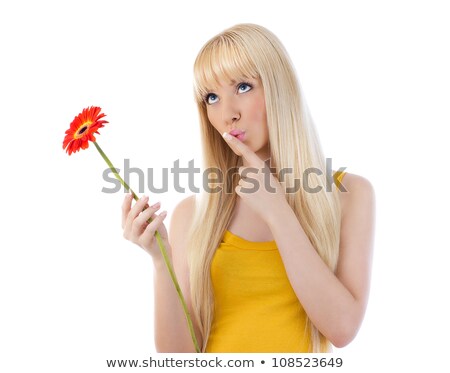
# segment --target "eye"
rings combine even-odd
[[[204,99],[205,102],[210,105],[212,103],[209,100],[210,97],[215,97],[216,95],[212,93],[210,93],[206,95]]]
[[[238,89],[237,87],[238,92],[243,93],[244,93],[252,89],[252,85],[250,83],[242,82],[238,84]],[[207,95],[206,93],[204,100],[206,104],[210,105],[214,103],[214,102],[211,103],[209,99],[212,97],[214,98],[215,96],[217,99],[217,95],[213,93],[208,93]],[[244,87],[244,90],[241,90],[242,87]],[[246,90],[245,87],[248,87]],[[251,89],[248,89],[249,88]]]
[[[245,87],[246,86],[250,88],[251,89],[252,87],[249,83],[243,82],[239,85],[238,90],[242,87]],[[245,90],[244,92],[246,92]]]

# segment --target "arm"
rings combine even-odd
[[[369,294],[375,219],[375,197],[373,188],[369,181],[357,175],[347,174],[345,186],[348,191],[347,196],[342,196],[343,202],[340,243],[340,252],[336,275],[328,268],[314,249],[293,211],[287,203],[274,210],[269,222],[269,226],[279,249],[290,282],[297,296],[309,317],[316,327],[337,347],[342,347],[348,344],[355,336],[362,322],[364,316]]]
[[[159,258],[153,260],[154,266],[154,293],[155,315],[154,323],[155,333],[155,344],[158,352],[196,352],[193,343],[189,330],[186,318],[175,288],[161,255]],[[178,204],[174,210],[170,225],[170,238],[173,266],[181,289],[186,301],[200,348],[202,343],[198,327],[193,317],[188,279],[187,265],[185,253],[185,244],[188,225],[186,223],[191,215],[194,199],[189,197]]]
[[[155,315],[154,319],[155,341],[156,351],[162,353],[185,352],[196,353],[183,310],[175,288],[168,271],[163,260],[154,262],[154,293]],[[201,340],[199,336],[198,330],[196,330],[197,340],[201,349]],[[185,299],[187,298],[186,291],[182,291]],[[193,319],[194,329],[197,328]],[[189,311],[192,319],[192,310]],[[186,300],[189,309],[189,302]]]

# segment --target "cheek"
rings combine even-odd
[[[266,114],[265,101],[263,96],[251,101],[251,113],[252,119],[259,123],[260,124],[265,124],[266,120]]]
[[[269,137],[267,123],[267,119],[265,103],[264,97],[262,97],[259,101],[255,103],[254,113],[255,117],[255,122],[258,123],[262,136],[262,140],[265,144],[269,139]]]
[[[217,126],[217,120],[216,116],[212,113],[208,111],[207,114],[208,119],[210,123],[211,123],[214,128],[218,129]]]

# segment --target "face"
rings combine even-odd
[[[260,79],[247,79],[234,82],[230,85],[221,82],[221,85],[208,93],[205,97],[208,119],[221,136],[224,132],[232,132],[234,130],[240,130],[244,132],[243,137],[237,137],[254,151],[260,158],[264,160],[268,159],[270,155],[269,148],[269,139],[267,123],[265,102],[263,86]]]

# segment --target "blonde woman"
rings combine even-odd
[[[170,226],[170,240],[163,222],[165,215],[155,213],[161,207],[157,204],[140,213],[149,199],[141,198],[132,208],[130,196],[123,203],[123,225],[125,238],[137,244],[150,253],[154,264],[155,326],[155,341],[158,352],[195,352],[183,311],[153,234],[157,229],[163,237],[193,320],[196,335],[202,352],[328,352],[334,346],[343,347],[354,339],[363,320],[369,295],[375,218],[375,196],[371,183],[363,177],[339,171],[329,175],[320,142],[290,59],[279,39],[264,27],[253,24],[237,24],[211,39],[201,48],[194,65],[194,94],[199,113],[205,169],[216,170],[215,178],[210,175],[210,188],[183,200],[174,208]],[[144,222],[150,217],[155,219],[148,225]]]

